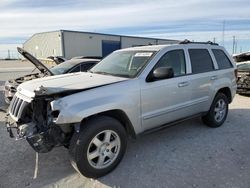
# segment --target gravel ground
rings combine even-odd
[[[9,137],[4,126],[4,113],[0,112],[0,141],[1,145],[0,156],[0,188],[25,187],[82,187],[86,188],[93,187],[134,187],[147,187],[194,188],[198,187],[205,188],[217,187],[226,188],[245,188],[250,187],[250,110],[250,97],[237,95],[230,107],[228,118],[222,127],[214,129],[204,126],[198,118],[173,126],[161,131],[139,137],[138,139],[129,141],[127,151],[124,158],[118,167],[112,172],[104,177],[95,180],[86,178],[77,174],[71,166],[68,157],[68,150],[62,147],[54,149],[50,153],[38,155],[38,170],[37,177],[34,177],[36,158],[36,154],[27,143],[25,140],[16,141]],[[0,73],[0,86],[7,79],[17,74],[13,72],[3,74]],[[0,106],[4,105],[1,92],[0,99]]]

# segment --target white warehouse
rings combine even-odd
[[[129,36],[125,36],[106,34],[86,32],[73,31],[65,30],[61,30],[57,31],[39,33],[35,34],[30,38],[23,44],[24,49],[31,53],[38,58],[46,58],[49,56],[62,56],[68,59],[77,56],[91,56],[104,57],[115,50],[123,48],[145,45],[162,44],[170,44],[177,43],[177,40],[173,40],[152,38],[137,37]]]

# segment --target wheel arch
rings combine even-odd
[[[87,117],[81,120],[81,126],[84,126],[84,124],[88,119],[93,118],[96,116],[106,116],[111,117],[119,121],[125,129],[128,136],[135,139],[136,138],[136,134],[132,124],[130,120],[124,111],[123,111],[119,109],[113,109],[115,110],[110,110],[98,113]]]
[[[220,89],[219,89],[216,94],[218,93],[222,93],[227,96],[229,104],[230,103],[232,102],[232,95],[231,91],[229,87],[224,87]]]

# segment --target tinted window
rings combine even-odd
[[[86,72],[93,67],[96,63],[85,63],[81,64],[81,72]]]
[[[69,72],[71,73],[76,72],[80,72],[80,66],[78,65],[79,66],[75,67],[70,71]]]
[[[230,61],[223,51],[222,50],[214,49],[212,51],[216,59],[219,69],[224,69],[231,68],[232,66],[231,62]]]
[[[56,75],[63,74],[69,72],[69,70],[70,70],[76,65],[70,62],[71,60],[68,61],[66,61],[60,64],[55,66],[50,69],[51,72]]]
[[[214,70],[214,68],[212,60],[208,51],[209,50],[203,49],[188,49],[189,53],[191,62],[192,69],[192,73],[201,73],[210,71]]]
[[[174,72],[174,76],[177,76],[182,75],[186,73],[186,65],[184,51],[182,50],[173,50],[168,52],[160,59],[155,68],[162,67],[169,67],[173,68]]]

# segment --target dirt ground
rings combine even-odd
[[[139,137],[136,141],[130,139],[127,150],[124,158],[118,167],[112,172],[104,177],[94,180],[81,176],[72,168],[68,158],[68,150],[62,147],[56,148],[49,153],[43,154],[39,154],[37,158],[35,153],[25,140],[16,140],[9,138],[4,125],[4,113],[0,111],[0,188],[45,187],[81,187],[86,188],[93,187],[100,188],[98,187],[144,188],[149,187],[190,188],[209,188],[213,187],[228,188],[245,188],[250,187],[250,110],[250,97],[237,95],[231,105],[227,120],[222,127],[214,129],[206,127],[202,123],[199,118],[184,122],[161,131]],[[27,73],[21,71],[17,69],[10,72],[0,73],[0,86],[3,85],[5,80],[20,74]],[[2,91],[0,91],[0,106],[4,106]],[[37,176],[34,178],[36,166],[38,167]],[[0,64],[0,72],[1,72],[1,62]]]

